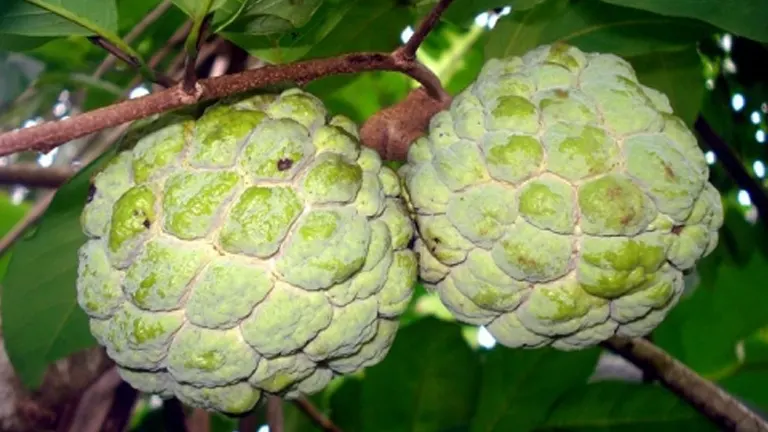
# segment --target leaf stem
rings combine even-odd
[[[657,377],[661,383],[695,408],[724,430],[759,432],[768,432],[768,424],[764,420],[726,392],[702,377],[649,341],[641,338],[630,338],[614,336],[602,344],[606,348],[620,355],[634,364],[648,374]]]
[[[74,170],[67,167],[51,167],[45,168],[33,163],[17,163],[6,166],[0,167],[0,185],[23,185],[28,187],[51,188],[56,188],[65,182],[74,175]]]
[[[117,34],[89,20],[79,16],[64,8],[47,1],[39,0],[26,0],[27,2],[75,23],[92,32],[97,36],[105,41],[109,42],[114,49],[121,51],[124,55],[132,60],[130,64],[136,64],[141,74],[146,78],[154,82],[158,82],[155,72],[147,66],[146,62],[142,59],[141,55],[132,48]]]
[[[205,0],[199,15],[194,18],[192,27],[185,42],[185,50],[186,54],[185,67],[185,72],[183,82],[183,89],[187,94],[192,94],[197,80],[196,71],[196,64],[200,43],[202,39],[202,35],[205,31],[205,26],[206,28],[213,16],[209,12],[213,4],[213,0]]]

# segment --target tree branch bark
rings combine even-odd
[[[428,68],[414,60],[412,55],[435,24],[452,0],[441,0],[420,26],[409,44],[390,53],[354,53],[332,58],[316,59],[284,65],[274,65],[230,75],[205,79],[197,82],[192,93],[185,92],[181,85],[140,98],[130,100],[54,122],[49,122],[28,128],[18,129],[0,135],[0,156],[27,150],[33,150],[46,152],[70,140],[111,127],[207,100],[215,99],[270,85],[293,82],[304,83],[324,76],[382,70],[397,71],[408,75],[420,82],[431,96],[439,100],[449,99],[439,80]]]
[[[756,414],[717,386],[699,375],[661,349],[645,339],[639,338],[628,338],[616,336],[603,343],[604,347],[622,356],[649,374],[657,377],[661,383],[706,416],[717,425],[727,430],[741,432],[768,432],[768,424]]]
[[[65,166],[54,166],[45,168],[32,163],[16,163],[6,166],[0,167],[0,185],[23,185],[28,187],[49,188],[56,188],[68,180],[73,175],[75,171],[69,167]]]

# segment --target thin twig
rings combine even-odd
[[[168,9],[172,6],[172,2],[169,0],[165,0],[148,14],[138,23],[130,31],[124,38],[126,43],[131,43],[138,37],[151,25],[166,13]],[[98,78],[102,76],[116,64],[117,57],[113,55],[108,55],[104,60],[97,68],[93,75],[93,76]],[[150,61],[149,66],[154,67]]]
[[[139,59],[136,58],[125,52],[109,41],[99,36],[92,36],[88,38],[91,42],[100,47],[129,65],[135,69],[139,70],[143,70],[144,66]],[[170,78],[159,72],[151,70],[151,75],[154,82],[167,88],[176,84]]]
[[[725,430],[744,432],[768,432],[768,425],[765,421],[727,393],[711,382],[702,377],[652,343],[642,338],[628,338],[616,336],[603,343],[605,347],[625,358],[643,370],[654,375],[669,389]]]
[[[267,395],[267,403],[266,414],[268,427],[270,432],[284,432],[284,421],[283,402],[280,397],[273,395]]]
[[[431,11],[414,32],[406,44],[397,51],[405,60],[413,60],[419,47],[437,23],[444,12],[452,2],[454,0],[440,0],[436,6]]]
[[[695,128],[703,140],[714,153],[726,171],[737,185],[748,192],[751,200],[755,206],[762,222],[768,226],[768,194],[758,181],[749,175],[743,164],[730,146],[720,137],[716,133],[703,117],[699,117],[695,123]]]
[[[322,77],[339,74],[349,74],[366,71],[387,70],[403,72],[422,82],[426,89],[438,84],[429,79],[424,66],[417,63],[401,61],[386,53],[356,53],[334,58],[309,60],[288,65],[272,65],[235,74],[198,80],[199,91],[193,95],[186,94],[180,87],[174,87],[139,98],[128,100],[68,118],[8,132],[0,135],[0,156],[27,150],[46,152],[70,140],[111,127],[207,100],[216,99],[269,85],[302,80],[309,81]],[[433,89],[432,94],[441,92]]]
[[[305,397],[300,397],[292,401],[297,407],[300,410],[314,422],[316,426],[317,426],[326,432],[342,432],[341,429],[337,426],[318,409]]]
[[[135,403],[138,397],[138,391],[127,383],[123,381],[118,386],[115,392],[112,406],[107,415],[105,421],[102,425],[101,432],[121,432],[125,431],[131,417]]]
[[[56,188],[65,182],[74,174],[74,170],[67,166],[54,166],[45,168],[33,163],[17,163],[6,166],[0,167],[0,185],[23,185],[27,187],[52,188]]]

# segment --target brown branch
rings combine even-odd
[[[139,98],[125,101],[68,118],[8,132],[0,135],[0,156],[27,150],[47,152],[65,142],[111,127],[206,100],[215,99],[274,84],[299,81],[310,81],[324,76],[380,70],[400,71],[422,80],[427,74],[423,72],[424,67],[417,63],[404,61],[386,53],[356,53],[333,58],[309,60],[288,65],[272,65],[235,74],[205,79],[198,81],[198,91],[193,95],[187,94],[178,86]],[[427,88],[433,87],[436,83],[427,79],[420,82]],[[431,93],[440,93],[433,89]]]
[[[206,100],[219,98],[274,84],[308,82],[321,77],[370,71],[398,71],[410,76],[422,84],[429,94],[441,101],[449,98],[436,76],[423,65],[413,60],[409,53],[413,46],[418,47],[419,37],[423,39],[436,23],[440,15],[450,3],[450,0],[441,0],[435,8],[418,28],[418,35],[406,50],[398,49],[391,53],[354,53],[333,58],[315,59],[285,65],[267,66],[234,74],[197,81],[194,94],[188,94],[180,87],[175,87],[139,98],[122,102],[68,118],[0,134],[0,156],[27,150],[48,151],[70,140],[111,127]]]
[[[172,2],[169,0],[165,0],[148,14],[138,23],[133,28],[124,38],[126,43],[131,43],[138,37],[151,25],[161,17],[172,6]],[[97,68],[93,75],[93,76],[97,78],[102,76],[116,64],[117,57],[113,55],[108,55],[104,60]],[[155,67],[151,64],[150,62],[150,67]]]
[[[716,133],[703,117],[699,117],[695,123],[695,129],[720,162],[725,170],[737,185],[748,192],[751,200],[757,210],[759,216],[763,223],[768,227],[768,194],[757,180],[750,176],[740,159],[729,145],[720,137]]]
[[[23,185],[28,187],[51,188],[56,188],[68,180],[73,175],[75,171],[69,167],[65,166],[58,166],[45,168],[33,163],[16,163],[6,166],[0,167],[0,185]]]
[[[403,47],[400,48],[396,53],[401,56],[406,60],[413,60],[419,47],[437,23],[444,12],[452,2],[454,0],[440,0],[438,3],[430,12]]]
[[[238,421],[238,430],[241,432],[252,432],[256,431],[257,427],[259,426],[258,417],[255,413],[251,413],[241,417]]]
[[[642,338],[628,338],[616,336],[604,342],[603,346],[620,355],[631,362],[644,371],[657,377],[661,383],[695,408],[724,430],[751,432],[768,432],[768,424],[756,414],[751,411],[741,403],[711,382],[702,377],[652,343]]]
[[[118,386],[114,394],[113,402],[111,407],[100,430],[102,432],[121,432],[125,431],[133,412],[134,407],[139,395],[137,390],[123,380]]]
[[[312,420],[315,424],[317,426],[325,432],[342,432],[341,429],[337,426],[318,409],[305,397],[301,397],[292,401],[296,406],[300,410]]]
[[[268,427],[270,432],[284,432],[284,414],[282,405],[283,401],[280,397],[273,395],[267,395],[267,403],[266,414]]]

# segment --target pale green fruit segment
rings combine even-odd
[[[265,187],[253,186],[244,191],[237,202],[231,210],[226,222],[219,235],[219,240],[224,250],[233,253],[238,253],[260,257],[268,257],[275,253],[288,231],[291,225],[301,212],[303,204],[292,188],[288,187]]]
[[[271,294],[254,309],[254,313],[242,321],[241,327],[243,338],[259,352],[269,356],[292,353],[304,345],[330,324],[333,314],[333,308],[323,294],[318,292],[305,292],[282,283],[277,283]]]
[[[81,288],[78,292],[78,304],[90,315],[97,318],[107,318],[120,306],[124,299],[124,295],[122,290],[120,273],[114,270],[109,262],[109,258],[104,247],[99,240],[90,240],[79,249],[79,260],[78,279],[77,283]]]
[[[158,116],[135,124],[123,140],[121,150],[95,177],[80,219],[86,238],[78,253],[77,303],[88,316],[90,331],[115,363],[122,378],[140,391],[178,399],[191,406],[233,415],[251,411],[267,392],[289,399],[322,391],[334,376],[357,373],[383,360],[395,337],[398,320],[412,297],[418,273],[417,256],[409,247],[416,231],[403,197],[400,176],[384,164],[377,152],[361,145],[358,126],[345,116],[331,116],[317,97],[296,88],[273,94],[237,96],[214,103],[197,119],[178,115]]]
[[[345,161],[339,154],[326,153],[318,156],[316,164],[310,168],[302,183],[302,189],[308,201],[314,203],[341,202],[348,202],[356,196],[362,182],[362,170],[358,165]]]
[[[94,177],[91,184],[91,195],[88,204],[83,210],[81,217],[81,222],[84,231],[88,236],[99,237],[106,236],[109,230],[113,210],[114,202],[132,186],[131,179],[131,166],[132,156],[128,152],[120,154],[110,161],[105,168]]]
[[[433,115],[426,135],[414,140],[400,173],[409,209],[416,223],[418,275],[457,320],[474,325],[484,325],[500,343],[509,347],[552,347],[566,351],[594,346],[614,335],[644,336],[662,322],[683,293],[683,274],[716,248],[724,217],[721,195],[708,180],[709,168],[692,130],[674,113],[666,95],[639,82],[631,63],[615,55],[584,52],[573,46],[559,43],[540,46],[518,57],[489,59],[471,84],[446,109]]]
[[[191,166],[210,168],[221,167],[229,167],[234,164],[241,146],[252,131],[263,121],[266,116],[263,112],[259,111],[238,110],[228,106],[213,106],[207,110],[203,116],[195,123],[194,138],[195,142],[188,157]]]
[[[206,258],[206,252],[199,248],[190,248],[180,242],[158,239],[149,241],[143,250],[134,260],[126,272],[124,282],[124,288],[127,295],[131,297],[132,302],[141,308],[147,310],[173,310],[177,309],[191,282]]]
[[[170,165],[174,163],[181,153],[187,143],[192,125],[192,121],[185,121],[171,124],[138,140],[133,150],[133,173],[135,182],[142,183],[157,177]]]
[[[209,263],[207,267],[201,271],[197,282],[186,303],[186,315],[188,320],[195,325],[208,328],[227,328],[235,326],[244,318],[268,295],[274,284],[266,269],[247,262],[234,262],[221,257]]]
[[[492,134],[483,144],[486,161],[490,175],[496,179],[513,184],[517,184],[529,178],[535,173],[539,171],[544,155],[543,147],[535,137],[527,135],[514,135],[508,136],[500,134]]]
[[[120,196],[114,204],[111,215],[111,222],[108,237],[108,249],[113,255],[115,262],[122,267],[124,263],[147,236],[150,228],[157,218],[156,209],[156,197],[154,192],[147,184],[133,187]]]
[[[170,176],[165,185],[165,199],[163,203],[164,221],[163,225],[165,230],[181,239],[190,240],[206,236],[213,227],[217,214],[221,212],[223,205],[235,194],[235,189],[242,180],[237,173],[229,171],[213,172],[198,172],[187,171]]]
[[[220,330],[205,329],[190,325],[186,325],[178,332],[169,348],[167,362],[169,371],[174,378],[181,382],[195,382],[207,387],[220,386],[235,381],[244,379],[251,375],[256,368],[259,358],[258,354],[252,350],[240,336],[238,329]]]

